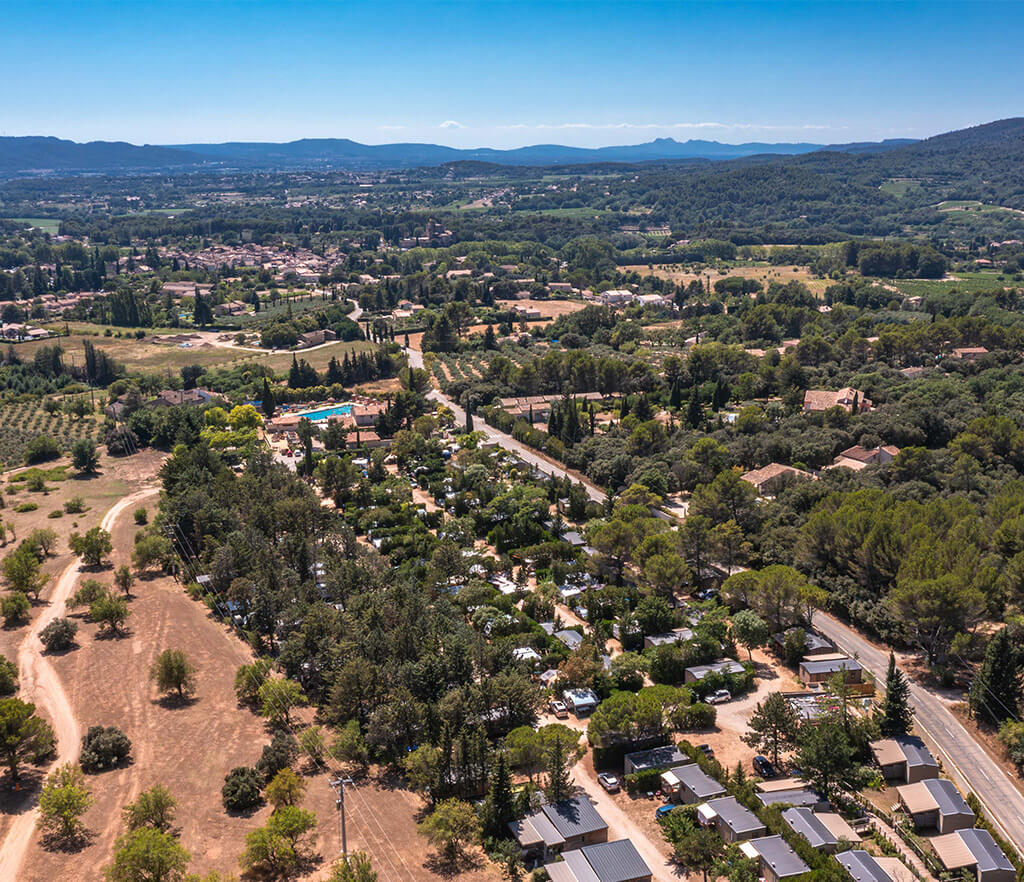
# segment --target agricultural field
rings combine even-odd
[[[684,286],[699,279],[713,283],[723,278],[734,276],[756,280],[766,286],[771,282],[782,282],[798,281],[806,285],[815,296],[822,297],[827,287],[833,284],[832,280],[819,278],[812,274],[809,267],[792,265],[771,265],[765,264],[736,265],[699,272],[673,265],[634,265],[623,267],[625,272],[635,272],[641,276],[652,275]]]
[[[953,290],[970,293],[987,292],[1016,284],[1008,277],[995,272],[963,273],[959,272],[942,279],[935,280],[923,279],[900,279],[888,280],[885,284],[894,288],[906,296],[925,296],[929,294],[949,292]]]
[[[74,441],[84,438],[91,438],[98,441],[103,423],[102,413],[93,412],[84,416],[74,416],[60,409],[49,412],[45,409],[42,400],[37,399],[0,405],[0,466],[14,466],[23,464],[26,445],[33,439],[43,434],[55,439],[64,451],[68,451]],[[55,399],[59,402],[70,402],[75,396],[69,396],[64,399]],[[102,392],[96,403],[102,405],[104,397]],[[77,396],[86,399],[92,405],[90,395]]]
[[[61,220],[56,218],[4,218],[4,220],[10,220],[19,223],[26,224],[47,234],[55,236],[59,234],[59,229]]]
[[[511,309],[518,305],[538,310],[545,321],[556,318],[562,315],[574,313],[583,309],[589,304],[580,300],[541,300],[528,299],[524,300],[497,300],[495,305],[504,310]]]

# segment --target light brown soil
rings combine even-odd
[[[772,281],[780,282],[799,281],[806,285],[814,294],[821,296],[832,282],[827,279],[818,279],[811,275],[809,267],[790,265],[771,266],[767,265],[739,266],[728,268],[723,274],[716,269],[697,272],[680,268],[676,265],[656,265],[653,270],[646,265],[627,266],[623,268],[623,272],[635,271],[642,276],[653,275],[659,278],[669,280],[676,284],[687,285],[691,282],[700,279],[706,283],[710,278],[711,283],[732,276],[755,279],[766,285]]]
[[[583,309],[589,304],[579,300],[541,300],[528,299],[524,300],[496,300],[496,305],[501,308],[507,310],[518,305],[538,310],[541,314],[542,318],[546,320],[556,318],[562,315],[573,313]]]

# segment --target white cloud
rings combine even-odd
[[[465,128],[459,122],[452,120],[446,120],[439,125],[439,128],[444,129],[460,129]]]

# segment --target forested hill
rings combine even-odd
[[[9,176],[50,172],[100,172],[115,173],[192,167],[203,161],[202,157],[183,150],[149,145],[138,146],[123,142],[110,142],[102,141],[82,143],[50,137],[0,137],[0,174]]]
[[[0,137],[0,176],[79,172],[134,173],[141,171],[212,168],[259,169],[273,171],[326,168],[355,169],[415,168],[459,161],[478,161],[504,166],[547,166],[590,163],[622,163],[679,160],[727,160],[756,155],[788,156],[805,154],[823,149],[823,145],[808,143],[775,143],[755,142],[735,145],[703,140],[679,141],[664,137],[643,144],[605,147],[593,149],[547,144],[505,150],[489,148],[462,149],[432,144],[405,143],[366,145],[347,139],[304,139],[287,143],[241,142],[171,146],[137,146],[121,142],[94,142],[82,144],[50,137]],[[891,140],[882,142],[833,145],[826,150],[854,153],[884,152],[911,143],[905,140]]]

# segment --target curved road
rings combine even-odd
[[[908,678],[917,726],[927,740],[937,747],[942,756],[944,769],[954,777],[962,787],[975,793],[985,808],[988,818],[1019,851],[1024,855],[1024,796],[998,765],[964,727],[941,698]],[[888,665],[888,649],[876,646],[854,630],[831,616],[821,612],[814,612],[812,625],[873,674],[878,684],[884,684]]]
[[[80,746],[80,726],[55,669],[44,654],[39,634],[53,620],[64,615],[67,601],[82,571],[82,560],[76,559],[61,572],[49,600],[49,606],[32,626],[19,648],[18,656],[19,674],[19,698],[35,703],[50,720],[57,738],[57,755],[51,767],[76,760]],[[21,866],[35,830],[38,812],[34,809],[23,812],[15,818],[0,849],[0,882],[18,879]],[[158,493],[157,487],[137,491],[122,498],[107,511],[99,525],[108,532],[119,515],[148,496]]]

